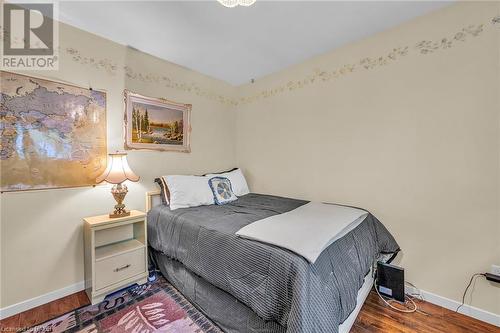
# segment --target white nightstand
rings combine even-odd
[[[85,285],[86,293],[93,304],[100,302],[107,295],[134,283],[142,284],[147,282],[147,236],[146,213],[132,209],[129,216],[118,218],[111,218],[107,215],[84,218]]]

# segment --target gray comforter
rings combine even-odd
[[[154,207],[148,214],[148,242],[154,249],[181,263],[189,270],[213,285],[232,295],[250,308],[262,319],[275,322],[286,328],[286,332],[337,332],[339,324],[343,322],[355,308],[357,293],[363,282],[364,277],[380,253],[396,253],[400,248],[389,232],[371,213],[359,226],[329,246],[319,257],[314,264],[310,264],[307,260],[285,249],[237,237],[234,233],[244,226],[258,220],[295,209],[308,202],[299,200],[259,194],[248,194],[229,204],[197,207],[172,211],[165,205]]]

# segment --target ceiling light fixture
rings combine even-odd
[[[255,0],[217,0],[218,2],[224,6],[229,8],[233,8],[239,5],[247,7],[252,5],[257,1]]]

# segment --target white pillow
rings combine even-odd
[[[224,177],[229,179],[231,183],[232,189],[235,195],[237,196],[241,196],[250,193],[246,180],[241,170],[242,169],[238,169],[228,172],[220,174],[211,174],[205,175],[210,178],[215,177]]]
[[[208,183],[209,178],[211,177],[201,176],[175,175],[163,176],[163,177],[168,187],[170,194],[170,201],[169,205],[171,210],[182,208],[195,207],[203,205],[214,205],[214,199],[212,191]]]

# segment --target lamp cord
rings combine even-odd
[[[463,294],[462,299],[462,303],[457,307],[458,308],[454,311],[458,313],[460,308],[464,306],[465,304],[465,298],[468,291],[472,283],[478,276],[482,276],[484,277],[487,275],[483,273],[476,273],[472,275],[468,284]]]

